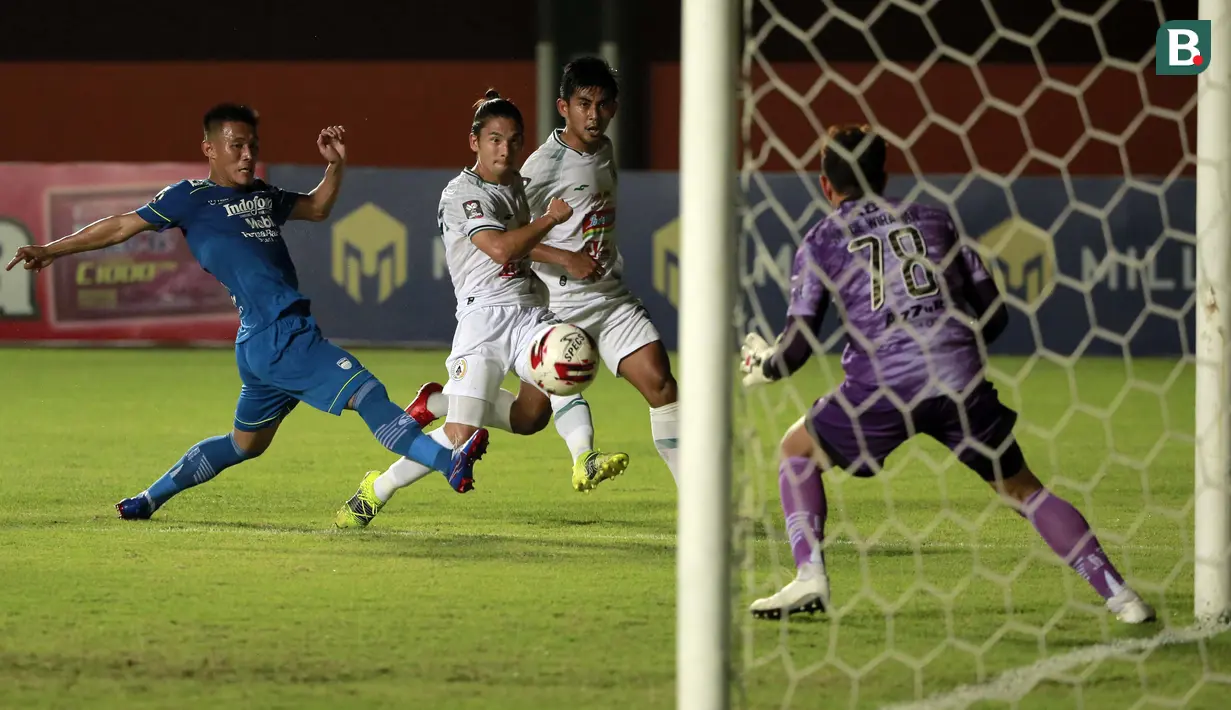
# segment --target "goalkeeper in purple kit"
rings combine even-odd
[[[862,477],[875,475],[892,452],[916,433],[925,433],[945,445],[1031,523],[1050,548],[1090,584],[1120,621],[1133,624],[1154,620],[1156,612],[1129,586],[1108,558],[1083,516],[1069,503],[1046,489],[1031,471],[1013,435],[1017,414],[1001,403],[993,385],[985,379],[980,339],[987,345],[1003,332],[1009,317],[993,279],[975,253],[961,243],[947,210],[881,197],[886,181],[884,140],[862,125],[831,128],[822,158],[821,189],[835,210],[807,233],[796,254],[792,271],[787,326],[773,345],[754,333],[747,336],[741,353],[745,387],[770,383],[798,371],[814,352],[811,343],[832,300],[843,315],[847,341],[841,360],[846,378],[835,391],[817,400],[808,414],[788,430],[780,445],[779,484],[786,525],[797,570],[796,578],[773,596],[754,601],[749,611],[765,619],[830,607],[830,588],[822,547],[827,508],[822,472],[835,466]]]

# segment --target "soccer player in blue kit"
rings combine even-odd
[[[345,409],[356,410],[380,443],[392,452],[442,472],[457,493],[473,489],[473,464],[485,453],[489,433],[480,427],[454,452],[425,435],[413,419],[389,399],[385,386],[352,355],[324,339],[311,313],[309,299],[299,292],[297,273],[279,229],[288,220],[322,221],[329,216],[340,189],[346,158],[343,127],[333,126],[320,131],[316,145],[328,165],[323,180],[308,195],[282,190],[254,177],[259,151],[257,113],[245,106],[221,103],[204,114],[202,149],[210,164],[209,178],[183,180],[165,188],[136,211],[105,218],[44,246],[21,246],[5,270],[23,261],[25,270],[42,270],[60,256],[110,247],[147,230],[180,229],[198,262],[227,288],[240,316],[235,352],[242,385],[230,433],[204,439],[193,446],[148,489],[115,505],[121,519],[147,519],[177,493],[210,480],[224,469],[260,455],[269,447],[282,421],[300,401],[337,416]]]

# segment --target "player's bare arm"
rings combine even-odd
[[[539,243],[531,251],[529,255],[534,262],[553,264],[566,270],[570,277],[575,280],[582,280],[601,277],[604,272],[602,265],[589,254],[583,251],[571,251]]]
[[[330,215],[340,192],[346,159],[346,148],[344,142],[345,129],[341,126],[330,126],[321,131],[317,140],[318,151],[328,164],[322,181],[309,193],[299,198],[290,214],[289,219],[318,222],[326,220]]]
[[[496,263],[504,264],[526,257],[553,227],[568,220],[572,215],[572,209],[565,201],[553,197],[544,215],[525,226],[511,231],[485,230],[476,233],[471,239],[473,244]]]
[[[26,270],[38,271],[48,266],[60,256],[101,249],[124,242],[136,235],[155,227],[133,212],[115,215],[97,221],[72,234],[56,240],[46,245],[28,245],[20,247],[5,269],[9,270],[22,261]]]

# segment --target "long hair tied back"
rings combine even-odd
[[[524,131],[524,123],[521,112],[511,100],[501,97],[498,91],[490,87],[485,93],[483,98],[474,103],[475,112],[471,130],[472,134],[477,136],[488,120],[497,117],[508,118],[516,123],[519,131]]]

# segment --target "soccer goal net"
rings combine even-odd
[[[1221,298],[1227,296],[1229,91],[1231,34],[1225,2],[1201,2],[1201,19],[1213,20],[1211,63],[1199,77],[1156,73],[1155,33],[1165,21],[1195,19],[1164,14],[1170,3],[1130,0],[743,0],[737,51],[736,165],[740,188],[734,220],[736,289],[732,301],[738,333],[757,332],[771,342],[784,326],[793,255],[805,232],[831,211],[818,183],[823,136],[834,124],[868,124],[889,143],[887,196],[947,207],[963,239],[992,271],[1010,311],[1010,325],[990,349],[987,377],[1019,417],[1015,433],[1031,469],[1050,491],[1079,510],[1126,582],[1157,609],[1158,622],[1134,628],[1119,623],[1085,577],[1097,572],[1071,566],[944,446],[922,435],[897,449],[872,478],[832,469],[823,476],[827,511],[823,547],[832,596],[827,613],[764,620],[749,614],[749,603],[781,590],[797,573],[780,498],[778,446],[785,431],[843,379],[841,309],[831,308],[809,364],[793,378],[734,396],[730,593],[730,706],[763,708],[1220,707],[1231,682],[1231,638],[1210,622],[1228,611],[1227,320]],[[682,380],[686,471],[693,458],[687,438],[702,414],[688,409],[704,368],[694,319],[720,316],[713,298],[692,295],[704,275],[729,266],[720,260],[700,266],[694,226],[703,224],[701,170],[721,168],[721,157],[691,155],[688,135],[708,108],[689,108],[714,70],[688,66],[707,55],[690,33],[686,0],[684,62]],[[696,508],[681,500],[681,576],[703,568],[688,564]],[[689,613],[682,610],[680,634],[690,635]]]

